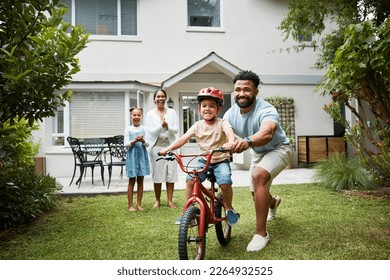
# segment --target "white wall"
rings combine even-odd
[[[225,59],[242,69],[251,69],[256,71],[260,74],[312,74],[317,72],[311,69],[316,55],[311,48],[301,53],[278,52],[291,46],[293,42],[283,42],[282,34],[277,28],[287,10],[287,0],[258,0],[254,1],[246,0],[241,1],[223,0],[222,15],[223,32],[193,32],[187,31],[187,2],[182,0],[154,1],[141,0],[140,5],[139,37],[135,41],[127,40],[120,41],[116,40],[97,41],[91,36],[92,41],[84,51],[79,55],[82,71],[75,76],[75,80],[137,80],[143,82],[160,82],[204,57],[209,53],[213,51]]]
[[[139,0],[139,36],[131,39],[114,37],[110,39],[91,36],[91,41],[79,55],[81,71],[74,76],[74,81],[138,81],[142,83],[158,84],[207,56],[210,52],[214,52],[230,63],[241,69],[254,71],[262,77],[322,75],[322,73],[312,69],[317,55],[310,47],[300,53],[284,51],[295,43],[291,41],[284,42],[282,34],[277,28],[287,11],[288,0],[222,0],[222,32],[195,32],[187,30],[187,0],[154,1],[150,0]],[[313,92],[314,85],[268,83],[260,88],[260,97],[280,95],[293,97],[296,105],[296,135],[327,135],[333,133],[333,123],[321,108],[329,100]],[[47,123],[44,128],[45,132],[40,134],[45,141],[44,152],[47,158],[47,169],[54,176],[70,176],[73,168],[71,149],[51,147],[51,124]],[[179,115],[178,92],[197,90],[210,84],[199,81],[195,83],[177,84],[169,88],[168,94],[175,102],[175,108]],[[226,92],[232,91],[233,87],[231,82],[221,81],[212,85]],[[153,108],[153,95],[145,94],[146,110]]]

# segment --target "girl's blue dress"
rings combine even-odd
[[[126,162],[126,173],[129,178],[133,178],[139,176],[145,176],[150,174],[150,169],[148,155],[147,151],[144,145],[140,142],[136,142],[133,146],[130,146],[127,153]],[[144,129],[136,132],[129,130],[129,139],[133,139],[139,135],[145,135]]]

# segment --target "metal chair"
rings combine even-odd
[[[108,188],[109,188],[111,180],[112,172],[112,168],[115,166],[120,166],[121,168],[120,178],[122,179],[123,175],[123,168],[126,164],[127,149],[124,146],[124,136],[122,135],[116,135],[118,136],[111,137],[106,140],[109,148],[110,160],[107,164],[109,173],[109,177]]]
[[[82,149],[80,143],[79,139],[72,137],[67,137],[67,140],[72,150],[74,158],[74,169],[71,181],[69,187],[72,183],[76,172],[77,165],[80,169],[80,175],[76,183],[80,188],[83,174],[86,172],[86,168],[90,167],[92,171],[92,184],[94,184],[94,166],[101,166],[101,175],[104,186],[104,167],[103,162],[101,158],[101,155],[103,151],[104,139],[103,140],[103,144],[100,145],[101,149],[100,153],[94,150],[98,148],[90,148]],[[88,155],[94,156],[94,160],[88,160]]]

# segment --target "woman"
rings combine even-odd
[[[165,107],[167,96],[166,92],[161,88],[154,93],[154,102],[156,105],[155,109],[148,111],[145,119],[145,123],[149,132],[149,137],[148,142],[150,146],[150,161],[152,168],[152,176],[154,183],[154,187],[156,202],[152,208],[159,208],[161,204],[160,200],[161,194],[162,183],[166,183],[168,202],[168,207],[172,208],[176,208],[172,201],[174,188],[174,183],[178,181],[177,168],[177,163],[174,161],[169,161],[163,160],[155,161],[159,157],[158,152],[163,148],[167,147],[176,139],[175,135],[178,131],[178,118],[176,112],[172,109]]]

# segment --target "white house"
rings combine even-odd
[[[221,89],[225,95],[226,104],[224,110],[233,103],[231,93],[233,88],[232,77],[241,70],[251,70],[258,73],[263,83],[259,93],[261,97],[293,97],[295,105],[295,136],[334,135],[334,122],[321,108],[329,101],[327,97],[321,97],[313,91],[324,74],[312,69],[317,55],[311,47],[300,53],[281,51],[296,43],[283,40],[282,32],[276,29],[287,12],[288,0],[171,0],[167,1],[127,0],[87,0],[63,0],[72,8],[65,19],[75,24],[82,24],[90,33],[91,41],[79,56],[81,69],[68,87],[74,91],[71,102],[64,108],[59,109],[55,118],[45,119],[36,137],[42,143],[40,156],[46,158],[46,172],[55,177],[70,177],[73,170],[73,157],[65,139],[69,136],[84,138],[91,137],[104,137],[122,134],[125,126],[129,125],[129,108],[134,105],[143,107],[145,111],[153,108],[153,92],[161,86],[166,90],[179,116],[181,135],[189,125],[183,121],[185,114],[192,116],[194,122],[198,117],[196,107],[191,101],[201,88],[211,86]],[[246,168],[246,156],[236,158],[234,168]],[[298,165],[297,144],[294,151],[293,167]],[[189,143],[183,149],[190,149],[197,144]]]

